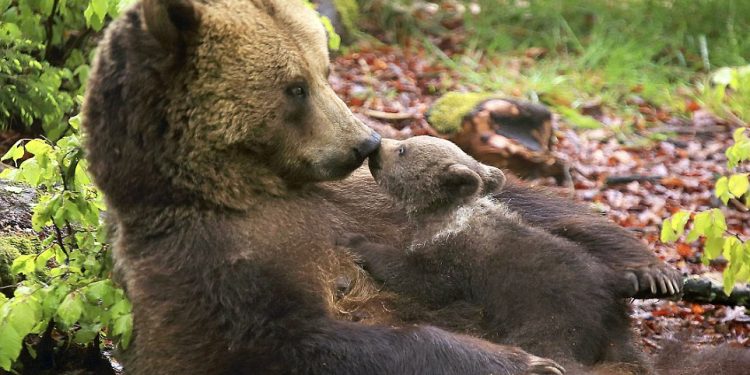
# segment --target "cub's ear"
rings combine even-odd
[[[189,33],[196,31],[200,24],[200,14],[199,10],[192,0],[143,0],[142,5],[145,24],[147,29],[160,43],[166,49],[176,52],[181,48],[183,48]]]
[[[468,197],[477,193],[481,184],[481,177],[475,172],[468,167],[462,164],[452,164],[447,168],[441,181],[443,186],[451,197]]]
[[[506,182],[506,177],[504,173],[500,169],[491,166],[487,166],[487,170],[484,181],[484,192],[487,193],[498,192],[502,190]]]

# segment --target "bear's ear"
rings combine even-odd
[[[484,192],[487,193],[498,192],[502,190],[506,182],[506,177],[504,173],[500,169],[491,166],[487,166],[487,171],[484,182]]]
[[[446,170],[441,181],[443,186],[447,191],[451,197],[468,197],[477,193],[481,184],[481,179],[479,175],[468,167],[462,164],[451,164]]]
[[[194,32],[198,29],[200,22],[200,12],[192,0],[143,0],[142,4],[145,23],[147,29],[160,43],[164,48],[174,51],[183,47],[188,33]]]

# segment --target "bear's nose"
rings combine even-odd
[[[380,145],[381,140],[381,136],[377,133],[373,132],[373,134],[366,140],[358,145],[354,150],[355,153],[360,160],[364,160],[366,158],[378,149]]]

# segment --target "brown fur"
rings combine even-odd
[[[288,1],[219,0],[208,3],[185,0],[149,0],[135,5],[109,27],[95,60],[84,109],[88,156],[95,180],[105,194],[117,227],[114,256],[118,273],[134,306],[135,342],[122,357],[128,374],[240,374],[275,373],[344,374],[420,373],[487,374],[556,373],[556,364],[511,347],[498,345],[427,326],[392,327],[354,323],[336,318],[349,315],[346,306],[359,306],[377,322],[399,321],[376,296],[370,280],[362,276],[352,259],[333,248],[334,238],[344,232],[363,230],[399,242],[400,211],[380,196],[367,197],[377,189],[364,173],[338,184],[318,182],[346,177],[377,146],[380,139],[355,119],[325,81],[328,67],[325,34],[314,13],[300,3]],[[336,280],[344,275],[356,283],[338,303]]]
[[[368,241],[362,236],[350,236],[345,242],[363,261],[367,269],[390,290],[413,296],[435,308],[443,308],[458,301],[466,301],[481,306],[484,313],[482,330],[487,338],[500,343],[513,343],[536,354],[550,357],[564,364],[627,368],[629,373],[650,373],[650,368],[632,341],[626,304],[619,296],[620,275],[604,265],[573,242],[528,224],[504,204],[488,197],[502,188],[505,178],[500,170],[479,163],[448,141],[431,137],[415,137],[402,141],[384,140],[378,153],[370,158],[370,168],[378,184],[405,206],[410,215],[414,238],[406,251]]]

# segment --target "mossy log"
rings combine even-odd
[[[454,92],[446,94],[435,102],[428,113],[428,121],[435,130],[481,162],[508,170],[523,178],[554,177],[559,185],[568,185],[572,183],[568,164],[556,157],[552,151],[554,143],[551,112],[544,106],[527,102],[502,98],[486,93],[463,93]]]

